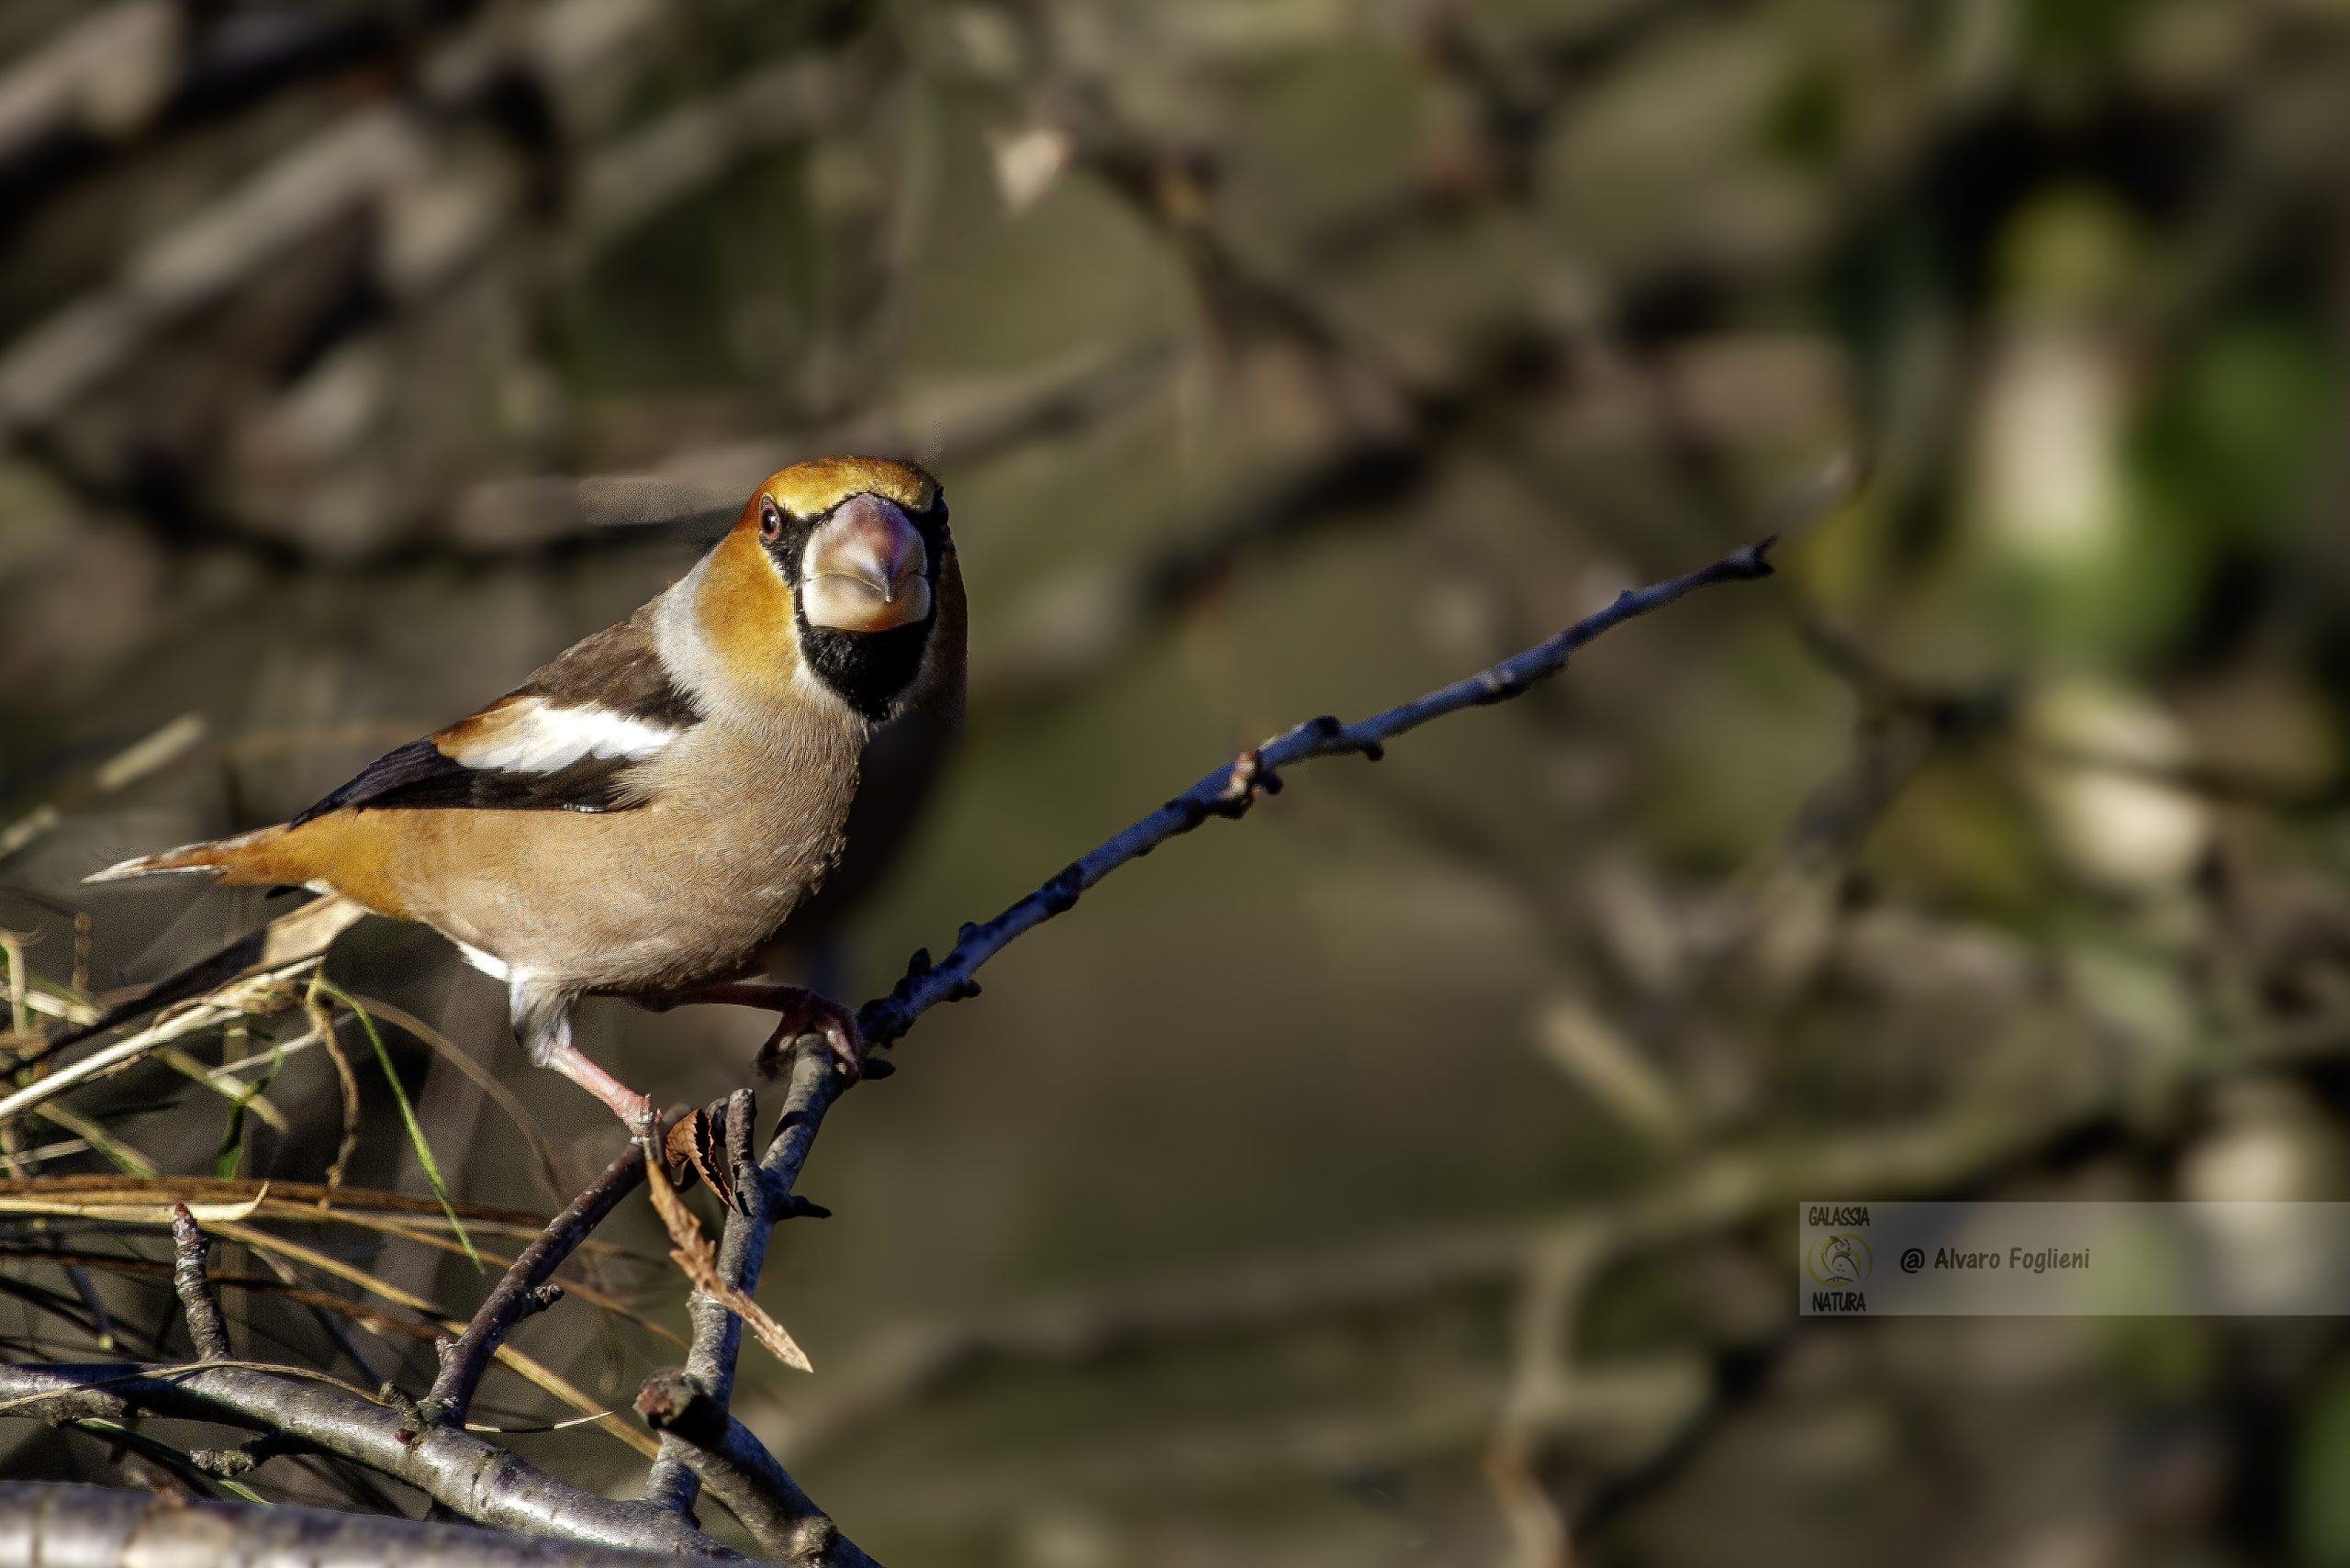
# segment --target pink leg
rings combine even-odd
[[[632,1134],[642,1136],[651,1125],[654,1108],[649,1098],[630,1089],[566,1041],[553,1047],[543,1064],[565,1075],[597,1098],[614,1113]]]
[[[667,995],[663,1001],[738,1005],[772,1012],[778,1015],[778,1025],[761,1049],[759,1059],[763,1066],[786,1045],[804,1033],[822,1033],[847,1079],[854,1083],[863,1073],[863,1045],[854,1012],[804,988],[764,982],[747,981],[704,985]]]

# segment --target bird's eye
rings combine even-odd
[[[779,537],[783,521],[779,508],[772,498],[762,498],[759,531],[763,542],[773,543]]]

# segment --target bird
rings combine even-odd
[[[455,722],[386,754],[287,823],[125,860],[85,878],[95,883],[180,872],[229,884],[305,887],[438,932],[508,990],[509,1020],[532,1060],[576,1082],[640,1135],[654,1124],[653,1103],[581,1052],[573,1038],[574,1009],[588,995],[745,1004],[778,1014],[762,1059],[798,1035],[820,1032],[852,1079],[864,1051],[853,1013],[811,991],[754,980],[761,954],[834,915],[885,863],[964,716],[968,605],[941,487],[921,466],[883,457],[832,457],[795,463],[760,483],[723,537],[687,573],[625,620],[580,640],[509,691]]]

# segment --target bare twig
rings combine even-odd
[[[1466,678],[1350,725],[1327,716],[1301,724],[1230,763],[1221,764],[1181,794],[1091,852],[989,923],[968,926],[946,962],[933,966],[926,952],[916,954],[906,976],[890,995],[866,1003],[858,1018],[869,1045],[897,1040],[932,1005],[977,993],[971,974],[1013,938],[1072,907],[1080,893],[1118,868],[1214,816],[1238,817],[1259,798],[1281,788],[1279,768],[1315,757],[1352,753],[1377,759],[1388,739],[1447,713],[1507,700],[1561,668],[1574,651],[1616,626],[1709,585],[1769,576],[1768,539],[1733,551],[1706,568],[1619,595],[1612,603],[1536,646]],[[844,1085],[825,1052],[794,1052],[784,1118],[761,1163],[755,1189],[729,1218],[716,1258],[719,1280],[746,1296],[755,1290],[772,1226],[796,1209],[791,1191],[822,1118]],[[696,1332],[687,1371],[720,1411],[727,1408],[740,1341],[741,1323],[722,1303],[698,1292],[692,1306]],[[663,1454],[648,1482],[647,1499],[689,1513],[699,1487],[686,1447],[675,1434],[664,1433]]]
[[[784,1327],[757,1305],[746,1289],[720,1274],[717,1254],[664,1171],[648,1161],[647,1180],[655,1208],[673,1243],[670,1259],[691,1283],[696,1299],[715,1302],[744,1326],[779,1361],[795,1371],[812,1371],[809,1360]]]
[[[117,1362],[0,1366],[0,1404],[9,1414],[54,1420],[93,1417],[119,1420],[141,1412],[213,1421],[285,1437],[415,1486],[457,1514],[483,1524],[523,1533],[675,1553],[689,1561],[740,1561],[664,1508],[610,1499],[563,1482],[478,1436],[431,1426],[336,1388],[241,1366],[164,1367]]]
[[[356,1078],[348,1058],[336,1037],[337,1023],[332,1014],[330,1002],[314,987],[304,992],[302,1004],[316,1035],[331,1061],[339,1084],[341,1115],[341,1129],[336,1152],[323,1178],[323,1183],[330,1192],[341,1187],[349,1162],[356,1151],[361,1102]]]
[[[845,1085],[828,1051],[802,1049],[788,1058],[785,1108],[777,1131],[745,1191],[739,1192],[718,1246],[715,1267],[720,1281],[746,1296],[755,1292],[771,1232],[778,1221],[811,1209],[792,1193],[821,1121]],[[741,1320],[719,1300],[697,1292],[688,1307],[695,1329],[685,1372],[721,1411],[729,1408],[742,1329]],[[661,1456],[653,1468],[646,1488],[647,1501],[689,1515],[699,1486],[685,1444],[675,1434],[664,1433]]]
[[[886,1044],[901,1036],[918,1017],[934,1004],[977,994],[973,973],[1012,940],[1073,906],[1080,894],[1110,872],[1212,818],[1242,816],[1260,795],[1278,792],[1282,767],[1318,757],[1352,754],[1377,761],[1386,741],[1432,720],[1468,708],[1505,700],[1563,667],[1571,654],[1616,626],[1710,585],[1769,576],[1767,539],[1731,552],[1701,570],[1621,593],[1612,602],[1539,644],[1435,691],[1350,724],[1327,715],[1305,722],[1204,775],[1190,788],[1081,857],[989,922],[965,927],[954,949],[939,964],[919,952],[893,992],[861,1008],[858,1022],[869,1045]]]
[[[580,1194],[518,1257],[460,1336],[442,1354],[441,1367],[424,1406],[429,1415],[444,1426],[460,1427],[477,1385],[509,1329],[530,1313],[548,1305],[542,1293],[551,1276],[600,1222],[644,1178],[645,1163],[642,1148],[632,1141],[591,1185]]]
[[[12,1562],[114,1564],[156,1561],[158,1551],[185,1568],[284,1568],[330,1562],[347,1568],[652,1568],[653,1564],[743,1560],[577,1544],[552,1556],[542,1543],[468,1526],[363,1516],[302,1506],[259,1507],[212,1502],[186,1503],[110,1487],[0,1481],[0,1556]]]
[[[319,963],[314,955],[238,981],[140,1031],[112,1043],[79,1061],[0,1097],[0,1125],[36,1109],[61,1094],[126,1070],[151,1054],[160,1055],[172,1041],[264,1008],[274,988]],[[196,1081],[233,1102],[246,1098],[243,1086],[190,1062]]]
[[[275,919],[250,935],[145,988],[110,1007],[95,1020],[59,1031],[13,1064],[17,1070],[41,1063],[60,1052],[172,1004],[222,991],[263,978],[283,980],[325,953],[336,937],[367,913],[363,907],[337,896],[316,899]],[[14,1098],[0,1103],[0,1117],[19,1108]],[[46,1092],[56,1092],[53,1079],[41,1081]],[[76,1065],[76,1071],[89,1068],[86,1062]]]
[[[742,1522],[771,1561],[784,1568],[861,1568],[875,1561],[841,1535],[834,1522],[806,1495],[750,1430],[733,1417],[688,1374],[672,1370],[648,1378],[635,1402],[636,1408],[657,1431],[677,1439],[680,1453],[698,1479]]]
[[[162,1378],[140,1367],[17,1369],[20,1397],[97,1416],[143,1409],[208,1415],[285,1433],[418,1485],[460,1514],[519,1529],[554,1531],[574,1521],[569,1497],[551,1507],[546,1495],[562,1484],[443,1423],[461,1415],[499,1339],[532,1304],[548,1273],[645,1171],[642,1155],[632,1149],[524,1254],[448,1354],[433,1390],[435,1423],[424,1433],[341,1393],[286,1387],[265,1375],[221,1368]],[[895,991],[865,1006],[859,1019],[873,1044],[898,1039],[929,1006],[974,992],[973,972],[1020,934],[1063,912],[1104,875],[1214,816],[1241,816],[1291,764],[1349,752],[1376,759],[1388,739],[1447,713],[1510,699],[1562,666],[1574,651],[1614,627],[1708,585],[1768,576],[1767,540],[1732,552],[1706,568],[1627,593],[1546,642],[1477,674],[1349,725],[1328,716],[1299,725],[1209,774],[982,926],[968,926],[944,964],[919,954]],[[733,1448],[727,1411],[743,1324],[734,1308],[750,1303],[774,1225],[808,1206],[792,1191],[822,1119],[844,1085],[826,1052],[793,1053],[783,1120],[727,1225],[691,1305],[696,1335],[684,1374],[711,1422],[701,1443],[666,1427],[644,1506],[599,1503],[596,1539],[646,1544],[644,1514],[661,1518],[690,1550],[706,1541],[677,1516],[689,1511],[703,1476],[722,1474],[711,1454]],[[727,1491],[752,1475],[761,1495],[800,1518],[822,1517],[755,1442],[724,1469]],[[297,931],[314,954],[347,922],[315,913]],[[235,973],[283,956],[289,944],[279,922],[261,953],[242,954]],[[826,1533],[813,1551],[856,1550]],[[860,1556],[808,1556],[800,1561],[862,1562]],[[192,978],[156,990],[195,992]],[[215,959],[205,974],[217,986],[224,963]]]
[[[207,1275],[206,1241],[190,1209],[184,1204],[173,1205],[171,1224],[174,1256],[173,1284],[182,1305],[198,1357],[208,1361],[232,1360],[233,1356],[218,1302]]]

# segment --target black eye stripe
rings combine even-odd
[[[821,522],[822,519],[802,519],[778,507],[775,507],[773,529],[768,527],[767,515],[763,513],[760,542],[788,582],[797,587],[804,554],[809,539]]]

